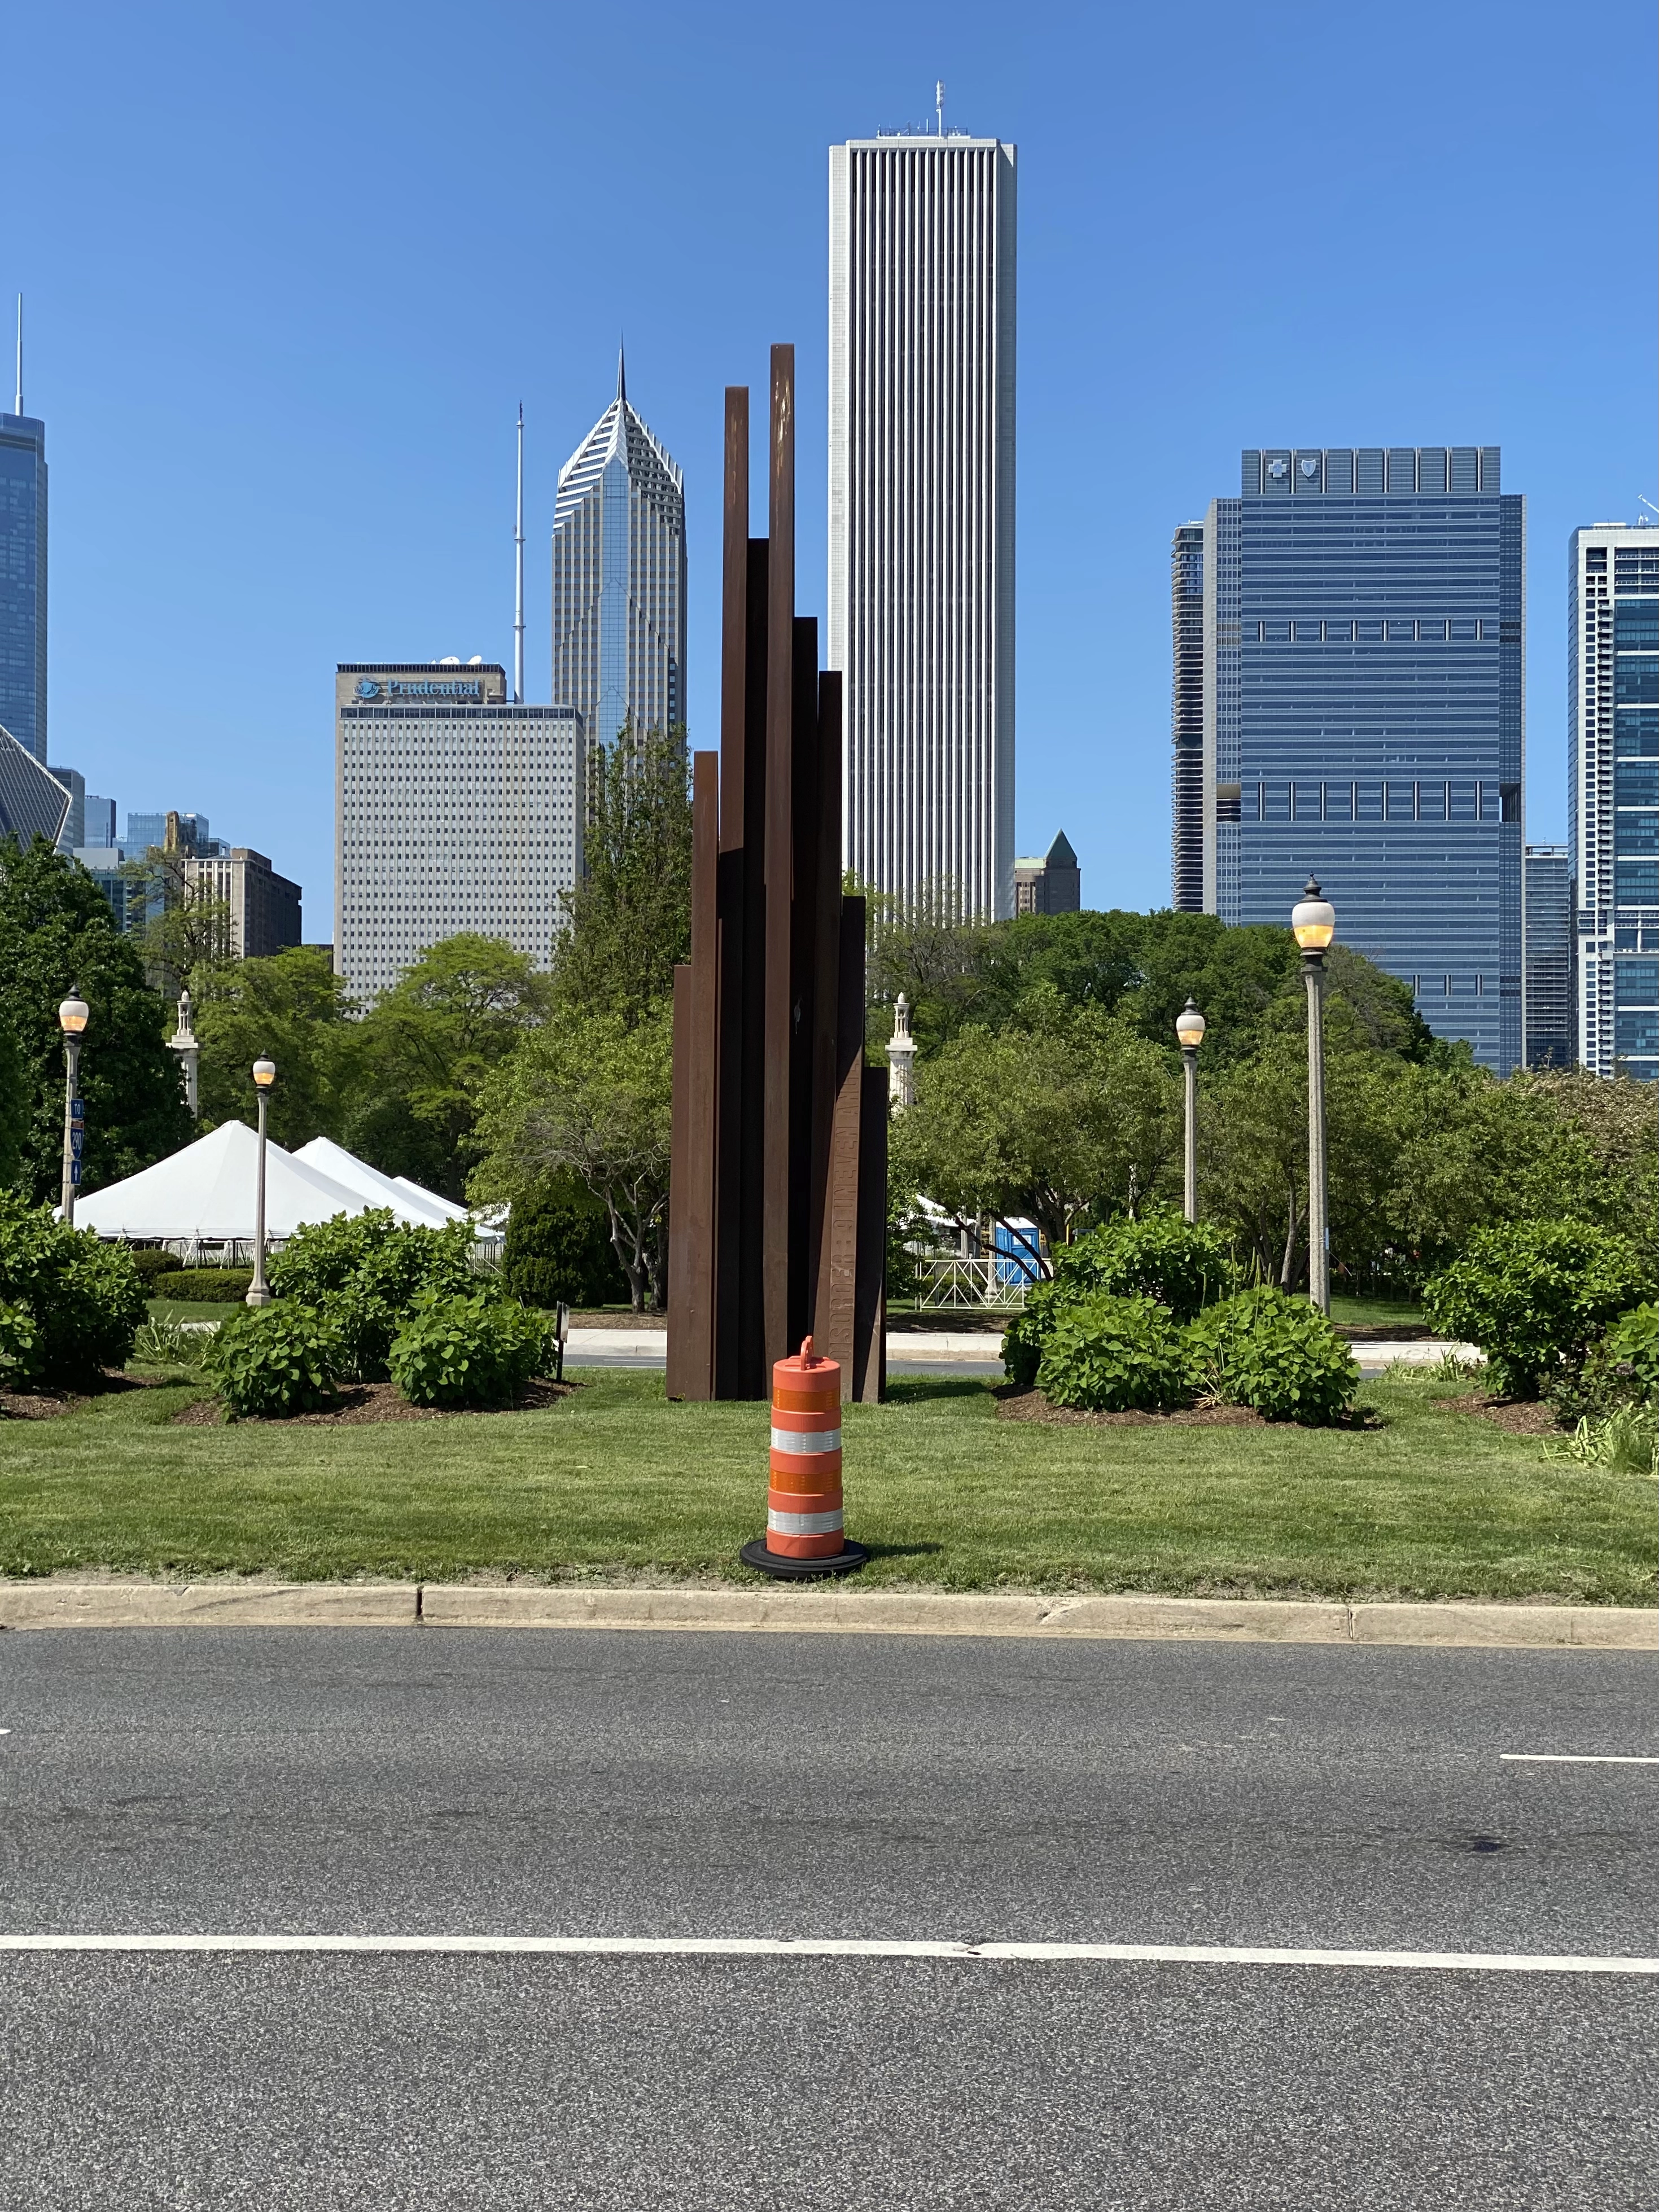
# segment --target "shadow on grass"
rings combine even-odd
[[[931,1376],[910,1372],[888,1376],[886,1402],[896,1405],[918,1403],[933,1400],[973,1398],[990,1395],[992,1386],[987,1380],[972,1376]]]

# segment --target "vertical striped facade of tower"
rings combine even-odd
[[[611,742],[626,722],[637,731],[666,731],[685,721],[686,562],[683,473],[628,402],[619,370],[617,397],[560,472],[552,542],[552,699],[580,712],[590,744]]]
[[[1172,686],[1172,906],[1176,911],[1200,912],[1205,908],[1205,825],[1207,794],[1205,766],[1205,524],[1194,521],[1175,532],[1171,556],[1173,677]]]
[[[844,678],[846,725],[844,850],[847,866],[873,889],[902,896],[952,885],[969,912],[1002,916],[1013,911],[1016,149],[999,141],[946,135],[854,141],[830,149],[828,665]]]

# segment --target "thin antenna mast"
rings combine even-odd
[[[20,292],[17,297],[17,317],[15,394],[15,414],[21,417],[24,413],[23,393],[23,308],[22,295]]]
[[[936,81],[936,108],[938,135],[941,140],[945,137],[944,112],[945,88],[945,81]]]
[[[524,433],[522,402],[518,411],[517,451],[517,500],[515,532],[516,583],[514,635],[514,704],[523,704],[525,630],[524,609]]]

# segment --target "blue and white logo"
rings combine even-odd
[[[1282,459],[1276,458],[1267,464],[1267,475],[1275,481],[1283,479],[1288,472],[1287,465]]]
[[[1310,458],[1302,459],[1298,466],[1304,477],[1310,481],[1317,476],[1320,465],[1316,459]]]
[[[374,681],[365,678],[360,680],[356,688],[356,696],[361,700],[370,700],[380,696],[380,685]]]

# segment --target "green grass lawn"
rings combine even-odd
[[[148,1302],[150,1318],[174,1322],[188,1320],[206,1320],[219,1322],[240,1309],[242,1302],[233,1303],[152,1299]]]
[[[1331,1320],[1347,1326],[1412,1325],[1423,1323],[1424,1316],[1420,1304],[1412,1301],[1352,1297],[1333,1294],[1331,1301]]]
[[[1450,1386],[1391,1377],[1364,1387],[1384,1425],[1369,1430],[1073,1428],[999,1421],[988,1386],[974,1379],[902,1376],[886,1407],[848,1408],[845,1430],[848,1530],[875,1553],[860,1584],[1527,1598],[1651,1604],[1655,1594],[1655,1510],[1650,1482],[1545,1460],[1541,1445],[1437,1404]],[[764,1407],[667,1405],[657,1375],[591,1370],[584,1387],[551,1411],[356,1426],[170,1426],[200,1383],[108,1395],[55,1420],[0,1423],[0,1572],[34,1575],[86,1568],[162,1574],[271,1571],[284,1577],[750,1577],[735,1555],[764,1525],[768,1422]]]

